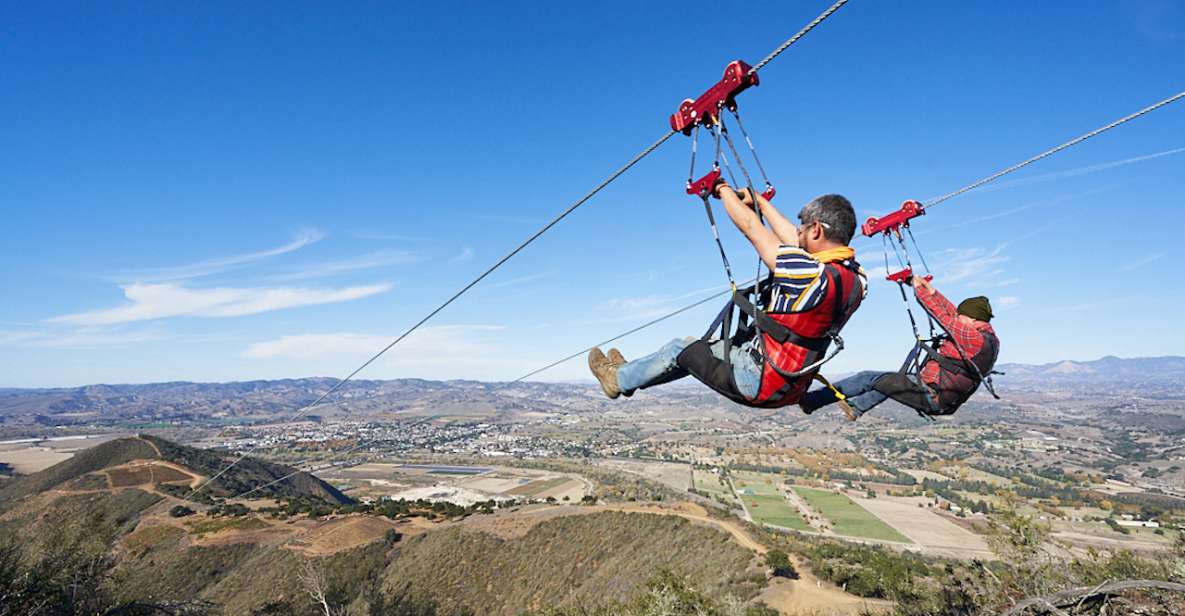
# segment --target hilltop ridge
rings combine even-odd
[[[0,505],[49,490],[80,479],[89,474],[118,467],[139,460],[159,460],[178,473],[159,478],[152,474],[146,475],[144,483],[181,484],[195,487],[227,466],[234,459],[233,455],[185,446],[152,435],[138,435],[114,440],[81,451],[72,457],[39,472],[13,479],[0,487]],[[247,457],[210,483],[205,489],[213,496],[228,496],[265,485],[295,472],[293,468]],[[259,490],[261,496],[282,497],[310,496],[335,504],[346,504],[352,501],[332,486],[308,473],[300,472]],[[114,487],[120,487],[109,479],[108,483]],[[134,471],[128,481],[134,480]]]

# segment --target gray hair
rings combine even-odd
[[[803,207],[798,217],[802,224],[810,224],[816,221],[823,223],[824,233],[825,238],[844,245],[848,245],[854,235],[856,227],[856,218],[854,210],[849,200],[839,194],[828,194],[816,198]]]

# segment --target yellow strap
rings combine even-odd
[[[846,396],[839,390],[827,379],[819,373],[815,373],[813,378],[821,383],[831,390],[839,401],[843,401],[846,400]]]
[[[827,263],[854,258],[856,252],[851,247],[843,246],[812,253],[811,256],[821,263]]]

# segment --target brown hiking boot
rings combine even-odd
[[[607,360],[616,367],[618,367],[628,362],[627,361],[619,350],[615,348],[611,348],[607,354]],[[622,395],[629,397],[633,396],[634,391],[626,391],[622,390]]]
[[[612,363],[599,348],[593,348],[590,352],[588,358],[588,364],[591,371],[598,381],[604,393],[611,399],[615,399],[622,394],[617,382],[616,373],[617,366]]]

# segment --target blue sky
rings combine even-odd
[[[378,3],[341,10],[324,3],[163,5],[137,3],[8,5],[0,9],[0,200],[5,231],[0,248],[0,386],[342,376],[666,130],[666,118],[684,97],[700,94],[733,58],[755,62],[824,8],[828,2],[683,3],[615,3],[445,3],[430,7]],[[861,218],[946,192],[1185,88],[1185,4],[1179,2],[999,3],[853,2],[761,72],[762,85],[741,95],[741,111],[789,214],[815,195],[836,191],[852,199]],[[1031,362],[1182,353],[1181,229],[1185,227],[1185,103],[1178,103],[931,211],[915,228],[941,288],[954,298],[983,293],[993,298],[1005,361]],[[699,204],[683,193],[689,142],[678,135],[361,376],[508,379],[720,289],[725,280]],[[895,366],[911,342],[899,295],[889,283],[879,282],[845,333],[849,346],[831,371]],[[717,307],[706,306],[623,341],[626,357],[645,353],[671,337],[700,333]],[[723,230],[736,270],[748,276],[757,261],[734,228]],[[552,380],[587,378],[578,359],[540,376]],[[882,264],[879,242],[856,242],[866,267]]]

